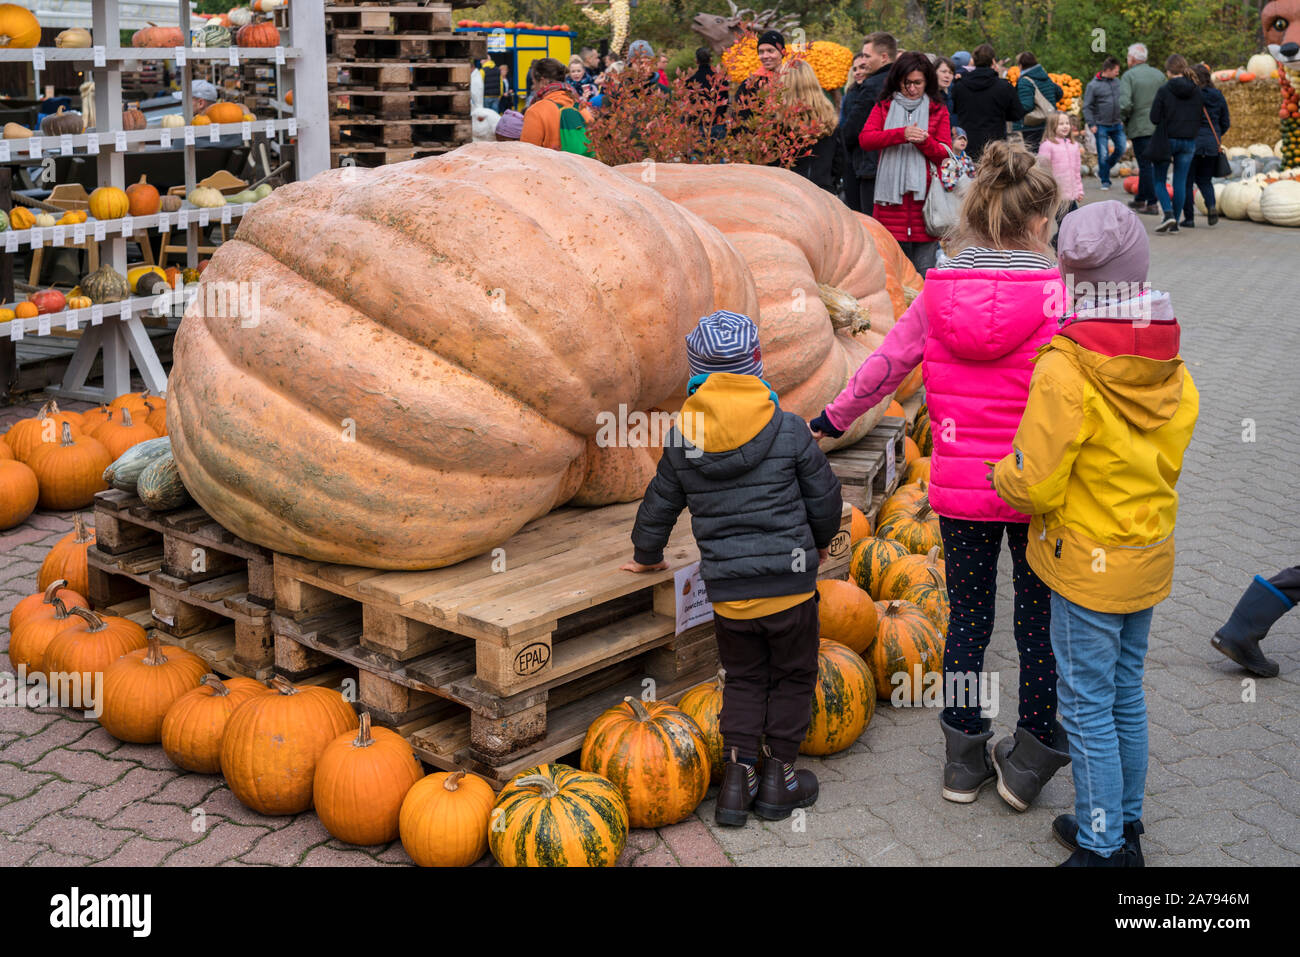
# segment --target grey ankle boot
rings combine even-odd
[[[1022,812],[1028,808],[1057,770],[1070,762],[1064,729],[1058,723],[1054,725],[1053,746],[1044,745],[1034,735],[1018,726],[1013,737],[1004,738],[994,749],[993,762],[998,779],[997,792],[1015,810]]]
[[[990,719],[983,719],[981,734],[969,735],[947,723],[940,712],[940,723],[945,737],[946,751],[946,761],[943,774],[943,798],[958,803],[972,803],[977,799],[979,792],[996,776],[989,759],[987,745],[992,735]]]

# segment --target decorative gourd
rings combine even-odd
[[[184,485],[171,450],[147,466],[141,473],[137,482],[136,492],[146,506],[155,511],[168,511],[182,506],[192,501],[190,496]]]
[[[274,329],[275,346],[195,302],[176,336],[172,374],[176,385],[169,426],[180,471],[199,504],[232,533],[258,544],[318,560],[391,568],[430,568],[481,554],[556,505],[629,501],[642,496],[655,464],[643,451],[595,443],[600,409],[674,408],[683,395],[687,372],[681,338],[714,308],[756,310],[760,297],[754,275],[762,274],[764,364],[784,409],[820,411],[893,324],[884,266],[862,219],[797,173],[738,164],[717,168],[701,210],[737,230],[728,243],[720,230],[660,195],[683,172],[658,168],[652,190],[642,183],[640,166],[629,176],[559,151],[524,151],[517,144],[479,143],[442,156],[373,169],[329,171],[306,187],[290,183],[254,206],[204,275],[210,282],[261,281],[262,330]],[[482,218],[468,214],[476,195],[497,211],[496,237],[505,223],[529,231],[541,262],[566,261],[562,307],[536,312],[521,305],[555,289],[555,270],[515,270],[504,294],[508,309],[493,311],[476,276]],[[611,216],[610,229],[641,238],[620,246],[620,257],[572,250],[573,229],[555,215],[551,190],[578,191],[564,216]],[[839,333],[815,290],[820,281],[850,292],[872,317],[872,330],[855,338]],[[282,387],[288,355],[317,369],[323,386],[347,364],[347,383],[303,392]],[[782,227],[763,232],[726,187],[742,183],[746,201],[781,210]],[[585,330],[612,320],[617,327],[597,350],[572,349]],[[451,256],[426,228],[435,219],[468,239]],[[347,416],[357,422],[358,443],[336,443],[326,424]],[[681,264],[668,299],[651,281],[666,260]],[[362,354],[341,354],[343,326],[373,342]],[[378,292],[400,281],[408,292],[399,311]],[[471,463],[462,417],[472,409],[478,423]],[[338,444],[327,477],[319,473],[318,452]],[[233,456],[241,459],[239,488],[223,480]],[[816,241],[791,242],[791,223],[803,223]],[[791,305],[794,287],[807,291],[805,311]],[[419,513],[420,523],[396,523],[392,515]],[[394,364],[411,370],[412,379],[393,378]],[[537,186],[525,196],[517,189],[522,176]],[[380,283],[355,284],[357,274],[374,275]],[[377,402],[379,384],[396,406]],[[752,264],[739,253],[747,233]],[[875,424],[870,413],[857,423],[866,431]],[[338,477],[366,474],[363,486]],[[292,516],[273,503],[293,501]]]
[[[92,191],[89,198],[89,212],[97,219],[106,220],[120,218],[128,214],[130,203],[126,192],[113,186],[101,186]]]
[[[927,575],[925,580],[911,584],[902,592],[901,600],[913,603],[922,610],[934,625],[939,636],[946,640],[950,614],[950,606],[943,577],[936,568],[927,569]]]
[[[6,139],[18,139],[29,138],[34,134],[31,130],[16,123],[12,122],[7,122],[4,127],[3,136]],[[17,206],[15,209],[21,208]]]
[[[209,208],[225,206],[225,198],[219,190],[211,187],[196,187],[187,197],[191,205],[201,208]]]
[[[923,481],[927,483],[930,481],[931,463],[931,457],[923,456],[908,464],[905,476],[905,484],[912,484]]]
[[[39,498],[39,486],[36,475],[27,464],[13,459],[0,460],[0,530],[12,528],[24,522],[35,509]]]
[[[1256,78],[1254,73],[1242,70],[1238,72],[1236,78],[1238,82],[1243,83],[1253,82]]]
[[[119,421],[108,423],[99,429],[95,437],[108,452],[111,458],[109,464],[132,447],[145,441],[160,437],[142,421],[136,421],[129,408],[121,408]]]
[[[132,46],[138,48],[155,47],[168,48],[186,46],[186,39],[180,27],[160,27],[152,23],[147,27],[137,30],[132,37]]]
[[[57,221],[55,217],[51,214],[46,212],[40,212],[35,215],[34,222],[35,226],[44,228],[56,225]]]
[[[876,599],[885,570],[890,563],[909,554],[908,550],[900,543],[880,538],[870,538],[861,542],[853,548],[850,564],[850,578],[862,589]]]
[[[129,109],[122,112],[122,130],[141,130],[147,128],[147,121],[143,113],[137,109]]]
[[[329,743],[316,762],[313,786],[313,804],[321,823],[332,836],[346,843],[365,846],[385,844],[399,837],[399,815],[407,792],[423,777],[423,770],[415,759],[410,746],[402,736],[386,728],[371,728],[370,712],[362,712],[357,733],[345,732]]]
[[[9,222],[11,227],[16,230],[23,230],[31,228],[35,222],[35,217],[31,210],[20,206],[16,206],[9,212]]]
[[[189,651],[176,647],[162,645],[156,631],[148,635],[146,647],[125,654],[109,665],[103,676],[102,712],[99,718],[101,726],[116,739],[132,743],[149,744],[161,742],[164,718],[174,703],[194,687],[208,669],[203,660]]]
[[[487,852],[490,818],[495,797],[491,786],[479,776],[459,770],[452,772],[439,772],[421,778],[407,792],[400,809],[399,830],[403,847],[414,862],[421,867],[464,867],[473,864]]]
[[[875,639],[877,620],[876,607],[870,595],[852,581],[823,580],[816,583],[820,597],[819,608],[820,634],[822,639],[831,640],[847,646],[859,654],[865,654]]]
[[[815,755],[833,754],[848,748],[860,737],[873,716],[877,692],[871,671],[859,653],[837,642],[821,640],[818,653],[818,677],[813,696],[811,720],[799,753]]]
[[[614,867],[625,846],[629,822],[628,809],[617,788],[610,780],[558,764],[548,764],[523,771],[504,786],[490,812],[489,845],[494,858],[505,867]]]
[[[71,615],[79,617],[82,621],[69,624],[47,645],[43,669],[49,674],[66,673],[93,674],[106,672],[117,659],[130,652],[145,647],[148,642],[144,629],[129,619],[108,615],[100,615],[83,608],[69,609]],[[94,681],[69,688],[72,700],[67,702],[68,707],[92,709],[97,705],[94,693],[102,685]]]
[[[131,216],[146,216],[155,214],[159,211],[160,197],[158,190],[147,182],[146,176],[142,175],[137,183],[133,184],[124,191],[128,199],[128,210]],[[128,279],[130,282],[130,273],[134,270],[128,270]],[[134,281],[130,283],[134,288]],[[147,269],[155,267],[143,267]]]
[[[28,677],[44,673],[46,650],[55,637],[69,625],[70,615],[62,598],[56,596],[51,600],[51,614],[37,618],[28,618],[11,633],[7,653],[12,667],[15,671],[25,666]]]
[[[595,719],[589,727],[582,748],[580,765],[583,770],[604,776],[617,786],[628,808],[628,819],[632,827],[659,827],[678,822],[692,814],[706,794],[710,778],[708,747],[694,722],[673,705],[659,701],[642,701],[630,696]]]
[[[175,212],[181,209],[183,205],[183,199],[179,196],[169,194],[161,197],[160,202],[161,211],[166,212]]]
[[[271,20],[263,21],[250,23],[240,28],[236,35],[237,45],[241,47],[259,47],[264,48],[280,46],[280,37],[278,29]]]
[[[712,783],[719,783],[722,779],[725,762],[720,724],[720,715],[725,685],[725,670],[720,667],[714,680],[697,685],[688,690],[678,702],[677,707],[696,723],[706,744],[710,762]]]
[[[180,128],[186,125],[184,117],[179,114],[169,114],[162,117],[159,122],[160,128]]]
[[[11,3],[2,3],[0,7],[0,49],[23,49],[36,47],[40,41],[41,29],[37,18],[25,7]]]
[[[40,487],[39,503],[42,508],[65,510],[84,508],[92,504],[95,494],[108,488],[101,476],[114,457],[104,445],[91,436],[73,433],[69,423],[63,423],[60,441],[56,443],[43,443],[30,454],[27,463],[35,474]]]
[[[37,308],[39,314],[48,314],[61,311],[66,307],[66,298],[62,292],[52,289],[38,291],[30,295],[29,299]]]
[[[223,102],[217,102],[208,106],[204,113],[213,123],[237,123],[241,121],[244,113],[243,108],[235,103]]]
[[[232,40],[232,35],[229,29],[217,22],[209,20],[207,24],[199,30],[196,39],[197,46],[205,48],[225,48],[231,46]]]
[[[930,506],[928,494],[928,483],[923,481],[915,484],[902,486],[882,507],[878,520],[880,524],[879,536],[899,541],[910,551],[919,554],[924,554],[937,545],[942,556],[943,548],[938,515]]]
[[[903,592],[915,584],[929,580],[932,572],[939,576],[940,586],[946,588],[946,568],[937,548],[932,548],[926,555],[909,554],[890,563],[881,577],[878,600],[892,600],[901,598]]]
[[[1272,224],[1282,226],[1300,226],[1300,183],[1292,179],[1284,179],[1267,186],[1261,191],[1259,206],[1264,220]]]
[[[68,210],[56,221],[56,225],[73,225],[85,222],[88,216],[87,210]]]
[[[241,704],[230,717],[221,746],[221,769],[231,790],[240,801],[256,812],[269,815],[295,814],[312,807],[313,779],[318,757],[335,737],[358,727],[358,719],[351,705],[335,690],[314,686],[297,687],[278,675],[271,678],[274,694],[260,695]]]
[[[893,689],[905,678],[908,683],[914,680],[913,666],[920,665],[922,676],[929,672],[942,672],[944,643],[931,621],[920,608],[908,601],[880,602],[878,606],[879,619],[876,642],[872,649],[870,663],[878,698],[882,700],[888,699]]]
[[[41,120],[40,127],[43,136],[75,135],[84,132],[84,119],[81,113],[67,110],[65,106],[60,106],[56,113],[47,115]]]
[[[253,19],[253,13],[248,6],[232,8],[227,14],[230,24],[235,27],[242,27],[251,23]]]
[[[200,114],[193,117],[191,121],[191,126],[206,126],[212,124],[212,120],[205,115]]]
[[[851,521],[850,532],[851,544],[854,544],[872,535],[872,524],[870,519],[859,509],[855,506],[851,506]]]
[[[174,702],[164,717],[161,729],[161,741],[164,752],[173,763],[186,770],[203,774],[215,774],[221,771],[220,758],[221,742],[230,716],[242,703],[252,697],[271,692],[266,686],[250,678],[234,677],[223,680],[211,673],[200,677],[200,685],[187,691]]]
[[[126,278],[131,291],[138,293],[141,292],[140,283],[145,276],[153,276],[165,282],[165,273],[162,268],[152,265],[137,265],[128,268]]]
[[[102,264],[97,270],[83,278],[80,284],[83,293],[98,305],[122,301],[130,296],[130,287],[125,277],[106,264]]]
[[[37,317],[39,311],[34,303],[28,302],[22,302],[15,305],[15,317],[21,319]]]
[[[77,295],[79,296],[72,296],[67,299],[67,308],[73,310],[89,308],[93,305],[89,297]]]
[[[54,617],[55,613],[54,598],[59,597],[67,607],[78,606],[88,607],[89,603],[83,596],[70,589],[66,580],[59,579],[52,582],[42,591],[31,594],[21,599],[11,612],[8,621],[8,627],[11,633],[15,631],[19,625],[31,620]]]
[[[82,419],[78,413],[60,410],[56,401],[50,400],[42,405],[35,416],[18,421],[0,438],[11,450],[15,459],[25,462],[36,448],[45,443],[52,444],[58,441],[64,424],[70,425],[74,432],[82,432]]]
[[[109,465],[103,474],[103,480],[112,487],[121,491],[134,492],[138,478],[145,468],[162,456],[170,453],[170,441],[164,437],[160,437],[138,443],[127,450]]]
[[[87,49],[93,47],[93,40],[91,32],[83,28],[76,27],[63,30],[55,37],[55,46],[59,48],[65,48]]]

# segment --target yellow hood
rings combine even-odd
[[[682,435],[693,445],[706,453],[726,452],[737,449],[753,439],[771,420],[777,409],[769,387],[755,376],[713,372],[683,403],[679,422]]]
[[[1133,355],[1108,356],[1088,349],[1064,336],[1056,336],[1047,347],[1068,355],[1096,390],[1127,420],[1141,430],[1149,432],[1168,422],[1179,408],[1185,379],[1183,360],[1179,357],[1163,360]]]

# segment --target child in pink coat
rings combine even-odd
[[[1070,203],[1070,209],[1075,208],[1084,195],[1081,176],[1082,147],[1072,139],[1073,128],[1069,116],[1061,111],[1049,115],[1045,122],[1045,130],[1038,152],[1039,160],[1047,166],[1057,181],[1064,199]]]
[[[940,518],[951,613],[944,659],[945,709],[939,718],[947,746],[943,797],[969,804],[996,775],[1000,795],[1017,810],[1025,810],[1055,771],[1070,759],[1056,716],[1056,670],[1049,637],[1050,592],[1025,561],[1029,518],[1004,503],[987,483],[988,464],[1009,453],[1026,403],[1035,353],[1056,331],[1065,306],[1063,286],[1047,242],[1060,201],[1057,183],[1026,149],[995,140],[985,147],[975,179],[966,194],[954,246],[960,251],[941,268],[929,270],[921,294],[836,399],[810,425],[817,437],[842,435],[860,415],[886,400],[921,360],[933,438],[929,502]],[[993,626],[998,557],[1004,533],[1011,551],[1015,592],[1014,631],[1020,657],[1019,718],[1015,734],[998,743],[990,763],[991,720],[980,715],[979,679]]]

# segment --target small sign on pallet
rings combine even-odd
[[[679,635],[693,627],[713,620],[714,614],[700,572],[700,562],[695,562],[676,571],[674,575],[676,603],[676,634]]]

